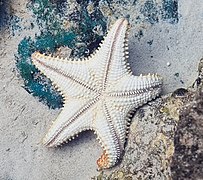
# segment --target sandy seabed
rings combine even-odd
[[[25,36],[33,36],[39,30],[36,28],[31,31],[24,30],[13,36],[8,29],[3,30],[0,35],[0,138],[0,179],[27,180],[33,179],[37,180],[72,179],[89,179],[98,173],[96,169],[96,160],[101,153],[101,149],[93,134],[88,132],[80,135],[78,139],[60,148],[52,149],[48,149],[41,144],[41,140],[48,128],[52,120],[56,118],[60,110],[54,110],[50,109],[26,91],[23,87],[23,82],[16,69],[14,56],[17,52],[18,44]],[[186,87],[190,86],[197,76],[197,69],[198,63],[203,55],[203,13],[202,15],[203,4],[201,0],[190,1],[179,0],[179,10],[180,18],[178,23],[174,25],[161,22],[146,30],[145,36],[139,41],[133,36],[133,28],[132,28],[129,41],[130,55],[130,64],[134,74],[156,72],[164,77],[164,94],[171,92],[180,87]],[[14,13],[24,19],[24,23],[32,17],[26,8],[26,1],[17,0],[12,6]],[[146,42],[153,39],[153,45],[149,47]],[[179,72],[179,78],[173,75]],[[169,61],[170,66],[166,65]]]

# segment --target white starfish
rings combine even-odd
[[[64,98],[64,106],[57,119],[56,119],[43,140],[44,144],[49,147],[57,146],[72,138],[82,131],[87,130],[93,130],[98,136],[99,141],[104,150],[102,155],[97,162],[99,168],[109,168],[115,165],[118,161],[123,153],[126,136],[126,131],[128,127],[128,116],[131,110],[139,106],[156,97],[161,91],[162,78],[158,75],[136,76],[132,75],[126,61],[128,57],[128,48],[126,35],[128,27],[128,23],[126,19],[120,19],[119,18],[108,33],[98,50],[88,58],[79,60],[65,59],[43,55],[38,52],[32,53],[32,60],[36,67],[49,78],[61,92]]]

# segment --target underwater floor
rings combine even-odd
[[[62,0],[22,0],[10,1],[0,0],[0,105],[0,137],[0,165],[0,179],[26,180],[83,179],[118,179],[155,178],[167,179],[171,177],[170,162],[173,155],[174,143],[173,145],[174,130],[177,126],[178,121],[176,115],[161,123],[162,115],[158,116],[161,108],[169,94],[180,88],[187,88],[192,86],[198,75],[198,65],[203,55],[203,16],[202,12],[203,4],[201,0],[190,1],[178,0],[104,0],[88,1],[74,0],[70,1]],[[134,75],[153,73],[159,73],[164,79],[162,97],[150,105],[142,107],[133,119],[130,135],[125,154],[119,165],[112,169],[100,172],[97,171],[96,161],[102,150],[93,133],[89,132],[81,133],[78,138],[61,147],[50,149],[43,146],[41,140],[51,123],[58,115],[62,106],[62,97],[51,84],[50,80],[40,74],[31,61],[31,54],[36,51],[44,53],[78,58],[87,57],[96,50],[110,26],[120,17],[127,17],[131,27],[129,37],[129,63]],[[152,142],[156,145],[163,148],[155,149],[148,145]],[[169,104],[174,101],[168,100],[167,108],[173,108]],[[165,134],[163,134],[163,123],[165,128]],[[163,143],[160,146],[155,143]],[[159,150],[163,152],[154,152]]]

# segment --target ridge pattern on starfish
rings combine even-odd
[[[129,116],[131,111],[155,98],[161,92],[162,79],[159,75],[155,74],[143,76],[133,76],[127,61],[128,57],[128,21],[123,18],[116,21],[96,52],[87,58],[79,59],[80,60],[48,56],[35,51],[32,55],[32,61],[37,68],[52,81],[54,85],[61,93],[64,99],[64,105],[61,112],[50,128],[43,140],[44,144],[49,147],[54,147],[62,144],[74,138],[79,133],[86,130],[92,130],[97,134],[97,138],[103,149],[103,153],[97,161],[99,169],[109,168],[114,166],[120,159],[124,150],[124,145],[126,138],[126,133],[129,126]]]

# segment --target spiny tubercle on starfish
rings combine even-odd
[[[104,151],[102,155],[97,162],[99,169],[109,168],[115,165],[121,157],[124,150],[124,145],[126,138],[126,133],[129,126],[128,120],[131,111],[153,99],[161,92],[162,78],[155,74],[143,76],[134,76],[127,64],[128,52],[127,36],[128,32],[128,23],[126,19],[118,19],[115,23],[101,44],[99,49],[90,57],[78,60],[48,56],[36,52],[32,54],[32,61],[38,69],[50,79],[64,97],[64,106],[61,112],[50,128],[43,141],[46,146],[51,147],[57,146],[73,138],[82,131],[87,130],[93,130],[97,135],[100,143]]]

